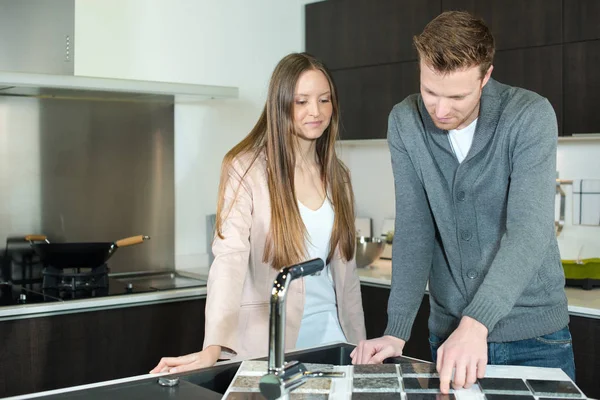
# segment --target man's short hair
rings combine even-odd
[[[469,13],[460,11],[448,11],[441,14],[428,23],[421,34],[414,36],[413,41],[419,55],[419,59],[436,71],[443,74],[478,66],[479,66],[482,78],[492,64],[495,51],[495,43],[493,35],[482,19],[474,16]]]

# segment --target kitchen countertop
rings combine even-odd
[[[128,294],[110,296],[84,299],[71,300],[60,302],[41,303],[9,306],[4,306],[0,307],[0,321],[27,318],[49,316],[72,313],[76,313],[126,307],[141,306],[168,302],[192,300],[198,299],[206,297],[207,291],[205,287],[199,287],[165,290],[142,293]]]
[[[591,290],[586,290],[573,287],[566,287],[565,290],[567,296],[569,313],[573,315],[600,319],[600,288],[596,288]],[[361,268],[357,270],[362,283],[385,287],[390,287],[391,283],[391,260],[379,259],[368,268]]]

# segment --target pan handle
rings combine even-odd
[[[39,241],[43,241],[48,242],[47,237],[46,235],[36,234],[31,234],[24,237],[24,240],[31,242]]]
[[[142,235],[138,235],[136,236],[129,237],[127,238],[121,239],[115,242],[116,247],[121,247],[130,246],[132,245],[139,244],[146,240],[148,240],[151,238],[148,236]]]

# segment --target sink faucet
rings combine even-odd
[[[301,277],[315,274],[324,268],[323,259],[317,258],[305,262],[281,269],[274,282],[270,303],[268,373],[261,378],[259,386],[263,396],[270,400],[276,399],[305,383],[308,378],[315,377],[343,377],[345,373],[339,372],[308,372],[303,364],[297,361],[285,362],[285,323],[286,307],[285,302],[288,289],[293,280]]]

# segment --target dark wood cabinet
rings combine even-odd
[[[566,42],[571,42],[595,39],[600,39],[600,1],[596,0],[563,0],[563,14],[564,26],[563,33],[564,31],[563,40]]]
[[[380,337],[383,335],[387,325],[387,308],[390,289],[385,287],[377,286],[373,286],[362,284],[361,289],[367,336],[368,339]],[[407,343],[403,352],[404,355],[428,361],[432,361],[431,353],[429,345],[429,333],[428,329],[429,307],[429,296],[425,294],[414,322],[411,334],[411,337]]]
[[[570,133],[600,133],[600,114],[597,109],[600,102],[600,39],[598,40],[564,44],[564,131]]]
[[[600,100],[599,56],[600,25],[600,0],[376,0],[330,0],[306,5],[306,50],[325,61],[337,82],[341,110],[342,140],[377,139],[386,138],[388,117],[393,106],[403,100],[406,96],[419,90],[418,68],[412,37],[420,32],[428,22],[444,10],[466,10],[482,17],[494,34],[496,41],[495,69],[493,77],[503,83],[532,90],[549,99],[555,110],[561,135],[600,132],[600,113],[596,113],[594,105]]]
[[[341,124],[341,138],[345,140],[355,139],[374,138],[382,139],[387,137],[388,116],[394,105],[400,102],[408,95],[419,91],[419,71],[417,61],[403,63],[389,64],[379,66],[335,71],[331,73],[337,86],[340,102]]]
[[[580,388],[588,397],[593,398],[600,399],[600,319],[577,316],[570,316],[570,326],[573,342],[573,347],[576,369],[576,383]]]
[[[306,51],[323,60],[330,69],[342,69],[376,65],[411,60],[416,60],[416,53],[412,44],[412,37],[421,31],[425,25],[441,12],[441,0],[376,0],[354,0],[350,2],[340,1],[331,1],[319,2],[306,5]]]
[[[497,50],[556,44],[562,43],[562,0],[442,0],[442,11],[453,10],[464,10],[479,16],[484,20],[494,35]]]
[[[145,374],[164,356],[177,356],[201,350],[204,337],[204,315],[205,299],[142,306],[4,321],[0,325],[0,397],[36,392]]]
[[[553,46],[533,47],[521,49],[497,51],[495,58],[492,76],[500,82],[513,86],[521,87],[535,92],[547,98],[555,110],[558,122],[559,134],[563,133],[563,85],[562,44]]]

